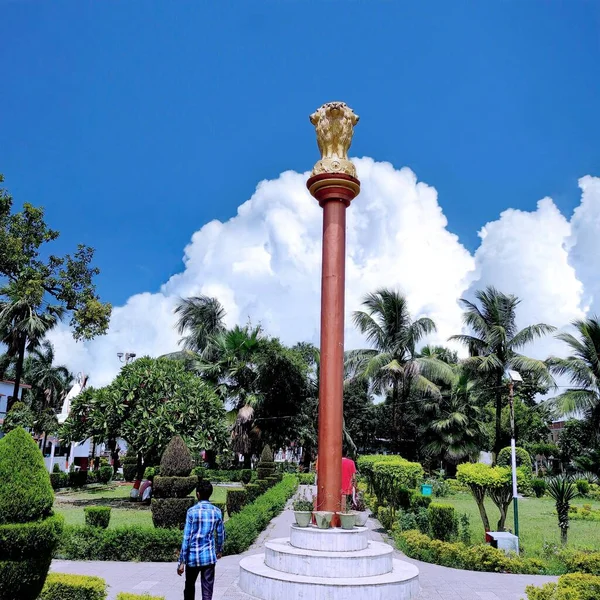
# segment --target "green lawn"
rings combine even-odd
[[[560,532],[553,499],[548,497],[538,498],[524,498],[519,500],[519,522],[520,544],[526,555],[530,557],[543,556],[543,549],[544,543],[560,545]],[[568,535],[568,548],[600,550],[600,522],[594,522],[578,520],[571,520]],[[470,494],[461,493],[446,498],[433,500],[453,505],[459,513],[465,513],[469,514],[474,542],[484,539],[484,528],[475,502]],[[486,502],[486,508],[492,530],[496,525],[500,514],[489,498]],[[589,504],[596,508],[600,508],[600,502],[579,498],[571,504],[580,507],[584,504]],[[506,528],[514,532],[513,511],[511,504],[506,524]]]
[[[80,491],[69,491],[57,493],[54,508],[56,512],[64,516],[67,525],[85,525],[84,510],[85,506],[100,505],[108,505],[112,507],[109,527],[117,527],[127,525],[133,525],[152,526],[152,520],[150,507],[127,501],[131,490],[131,485],[94,486]],[[226,499],[227,488],[215,486],[211,501],[219,503],[225,503]]]

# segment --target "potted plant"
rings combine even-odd
[[[369,515],[369,511],[363,499],[362,495],[358,495],[354,504],[355,525],[358,527],[364,527]]]
[[[356,513],[351,511],[352,512],[342,512],[338,513],[340,520],[342,529],[349,530],[353,529],[355,525],[356,517]]]
[[[306,527],[310,524],[312,517],[313,505],[313,501],[307,498],[300,498],[295,500],[293,504],[293,509],[295,517],[296,523],[299,527]]]
[[[327,511],[316,511],[314,514],[318,529],[328,529],[331,527],[331,523],[334,513]]]

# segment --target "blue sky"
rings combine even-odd
[[[477,230],[509,206],[533,211],[539,199],[549,194],[567,218],[581,199],[576,180],[585,174],[600,175],[600,77],[600,3],[578,1],[426,2],[292,1],[184,2],[128,1],[0,1],[0,53],[4,93],[0,94],[0,169],[17,203],[27,201],[47,207],[48,221],[62,231],[60,249],[66,250],[83,241],[95,247],[102,274],[98,286],[103,298],[119,305],[136,292],[154,291],[173,274],[182,270],[181,255],[192,234],[211,219],[228,220],[252,194],[258,182],[287,170],[308,171],[319,156],[308,114],[325,101],[341,98],[361,115],[351,154],[411,167],[419,178],[436,187],[449,228],[471,252],[478,246]]]

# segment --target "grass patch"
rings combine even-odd
[[[519,500],[519,522],[520,544],[527,557],[543,557],[544,544],[550,544],[560,546],[560,532],[553,499],[549,497],[536,498],[528,497]],[[581,550],[585,549],[600,550],[600,522],[576,520],[570,520],[568,539],[568,548]],[[470,518],[473,542],[477,543],[484,540],[484,530],[475,501],[470,494],[460,493],[443,499],[444,503],[450,504],[456,508],[457,512],[468,514]],[[499,516],[497,508],[490,500],[486,498],[486,508],[492,529],[496,526]],[[589,504],[594,508],[600,508],[600,502],[578,497],[572,505],[580,507],[584,504]],[[506,528],[514,531],[513,510],[511,505],[506,523]]]

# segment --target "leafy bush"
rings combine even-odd
[[[177,560],[182,540],[182,534],[180,530],[149,527],[133,526],[103,529],[80,526],[67,526],[64,531],[56,556],[63,559],[72,560],[147,561],[150,556],[154,562],[170,562]]]
[[[432,486],[432,492],[435,497],[446,497],[451,495],[452,491],[450,486],[444,478],[438,477],[440,478],[434,478],[427,480],[426,484],[427,483]]]
[[[258,479],[256,482],[257,487],[258,485],[259,491],[259,495],[261,495],[265,493],[269,488],[269,482],[266,480],[262,479]]]
[[[247,484],[251,482],[252,476],[252,471],[249,469],[243,469],[241,472],[240,480],[243,484]]]
[[[225,524],[226,539],[224,550],[225,555],[242,553],[253,543],[260,533],[275,516],[281,512],[288,500],[295,492],[297,488],[297,478],[293,475],[286,475],[281,482],[246,506],[238,513],[234,514]]]
[[[84,484],[94,484],[99,482],[99,472],[97,471],[86,471],[86,480]]]
[[[41,452],[29,434],[19,427],[13,430],[0,440],[0,599],[5,600],[35,600],[41,591],[49,569],[53,551],[58,542],[63,523],[61,516],[52,516],[51,512],[54,496]]]
[[[85,525],[93,527],[98,527],[104,529],[108,527],[110,520],[111,512],[111,508],[106,506],[92,506],[84,508],[85,518]]]
[[[297,475],[299,482],[300,485],[313,485],[315,481],[315,477],[314,473],[299,473]]]
[[[74,470],[69,472],[69,487],[83,487],[88,481],[88,471],[80,470],[76,471]]]
[[[111,481],[113,474],[113,468],[110,466],[101,466],[98,471],[98,479],[100,483],[107,484]]]
[[[410,500],[410,508],[415,511],[422,507],[427,508],[432,503],[432,499],[430,496],[426,496],[422,495],[419,491],[415,490],[410,490],[409,498]]]
[[[444,481],[450,489],[451,493],[470,492],[469,488],[464,484],[454,478],[449,478]]]
[[[590,486],[589,482],[585,479],[578,479],[576,482],[577,489],[580,495],[582,496],[586,496],[588,495],[590,490]]]
[[[160,465],[161,471],[161,475],[167,477],[171,476],[184,477],[189,476],[193,467],[193,461],[192,456],[187,446],[181,436],[176,436],[168,444],[162,456]]]
[[[58,463],[54,463],[52,473],[61,473],[60,465]]]
[[[245,489],[237,489],[233,488],[227,490],[226,501],[227,509],[227,513],[231,516],[236,513],[240,512],[242,508],[246,505],[248,500],[247,493]]]
[[[158,466],[149,466],[145,468],[143,476],[144,479],[149,479],[157,476],[160,475],[160,467]],[[193,471],[192,474],[194,474]]]
[[[185,498],[194,490],[198,482],[197,476],[192,475],[188,477],[162,476],[155,477],[153,485],[153,496],[156,498],[167,498],[171,497],[176,498]]]
[[[257,469],[257,476],[258,480],[265,480],[273,474],[275,470],[274,468],[263,468],[262,466],[258,466]]]
[[[516,447],[515,449],[516,461],[517,467],[523,467],[530,476],[532,472],[532,460],[530,454],[523,447]],[[506,466],[511,467],[512,463],[511,450],[511,446],[502,448],[497,457],[496,464],[499,466]]]
[[[401,531],[416,530],[418,527],[416,519],[415,514],[410,512],[405,511],[401,511],[399,516],[397,520],[398,525]]]
[[[154,526],[158,528],[167,528],[165,529],[176,528],[183,529],[186,520],[187,510],[195,504],[194,498],[190,497],[184,498],[152,498],[151,505],[152,518]]]
[[[382,525],[383,529],[389,530],[391,529],[394,521],[394,515],[391,508],[384,506],[380,506],[377,511],[377,518]]]
[[[50,482],[53,490],[59,490],[57,489],[68,487],[69,483],[69,474],[64,472],[54,472],[50,474]]]
[[[165,596],[153,596],[146,594],[142,594],[142,595],[122,592],[117,595],[116,600],[165,600]]]
[[[463,543],[467,546],[471,544],[471,527],[470,520],[468,514],[464,513],[459,516],[459,530],[458,537],[459,541]]]
[[[566,550],[559,553],[559,558],[569,572],[580,572],[600,576],[600,552],[590,552]]]
[[[540,478],[534,478],[531,483],[534,493],[537,498],[543,497],[546,491],[546,483],[544,479]]]
[[[137,463],[123,463],[123,476],[125,481],[129,482],[133,481],[136,477],[137,473]]]
[[[443,541],[452,541],[456,539],[458,532],[458,523],[455,508],[451,505],[436,503],[431,503],[428,508],[431,534],[433,538]]]
[[[530,585],[526,586],[526,591],[528,600],[597,600],[600,596],[600,577],[586,574],[575,573],[564,575],[559,578],[558,583],[549,583],[545,584],[540,588]]]
[[[98,577],[79,575],[75,575],[60,573],[49,574],[41,594],[38,600],[105,600],[107,596],[105,581]]]
[[[428,509],[424,508],[419,508],[415,513],[415,519],[418,531],[422,533],[427,535],[430,531],[429,513]]]
[[[49,476],[41,453],[31,435],[20,428],[16,428],[0,440],[0,524],[13,523],[24,523],[47,517],[51,513],[54,497]]]

